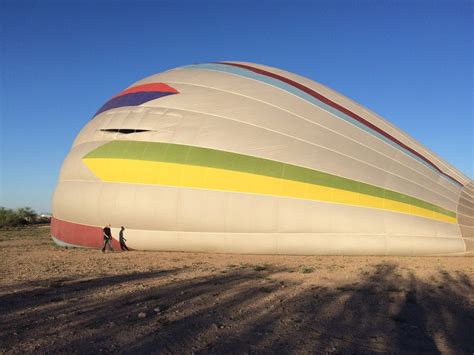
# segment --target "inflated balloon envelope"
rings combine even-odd
[[[272,254],[329,255],[470,255],[474,249],[474,183],[469,178],[390,123],[349,99],[309,79],[274,68],[250,63],[222,62],[181,67],[145,78],[110,99],[81,131],[63,165],[53,201],[52,237],[58,244],[66,246],[100,247],[102,241],[102,227],[111,222],[114,238],[122,225],[126,227],[127,244],[135,250],[148,250]]]

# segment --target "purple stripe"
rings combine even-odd
[[[106,102],[96,113],[94,117],[103,112],[115,108],[129,106],[137,106],[146,102],[159,98],[166,96],[176,94],[172,92],[135,92],[115,97]]]

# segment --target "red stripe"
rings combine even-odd
[[[78,246],[97,248],[101,248],[103,244],[103,240],[102,227],[97,227],[64,221],[53,217],[51,221],[51,235],[60,241]],[[112,245],[115,250],[121,250],[120,245],[116,239],[112,239]]]
[[[150,84],[145,84],[136,86],[125,90],[114,96],[113,98],[127,94],[131,93],[140,92],[147,92],[154,91],[163,92],[178,93],[178,91],[170,86],[166,84],[162,83],[148,83]]]
[[[463,186],[463,184],[451,176],[445,173],[432,162],[419,153],[388,133],[384,131],[367,120],[344,107],[329,99],[317,92],[297,82],[283,76],[257,68],[246,65],[233,63],[221,62],[216,62],[219,64],[223,64],[243,68],[254,72],[263,75],[282,81],[293,86],[330,106],[360,122],[366,126],[369,127],[417,156],[429,164],[442,174]]]

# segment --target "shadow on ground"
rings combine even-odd
[[[474,350],[474,316],[472,298],[474,287],[464,273],[453,275],[440,271],[435,273],[429,282],[418,279],[411,274],[403,277],[397,273],[395,264],[382,263],[357,283],[349,283],[332,288],[279,281],[271,276],[286,272],[276,266],[259,270],[252,268],[235,268],[223,273],[201,276],[187,276],[188,269],[177,269],[77,280],[51,280],[29,285],[28,290],[0,296],[0,351],[22,352],[27,351],[84,353],[88,352],[223,353],[243,353],[266,352],[286,353],[323,352],[350,353],[389,352],[409,353],[420,352],[450,352],[471,354]],[[147,315],[142,320],[137,315],[142,312]]]

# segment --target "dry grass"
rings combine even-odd
[[[474,349],[472,333],[474,326],[473,258],[315,257],[136,252],[103,254],[95,250],[77,249],[67,250],[54,246],[48,236],[48,228],[30,228],[15,231],[0,231],[0,259],[2,263],[0,282],[0,353],[60,352],[85,353],[108,352],[213,353],[245,353],[262,352],[285,353],[369,353],[374,352],[417,353],[421,352],[472,353]]]

